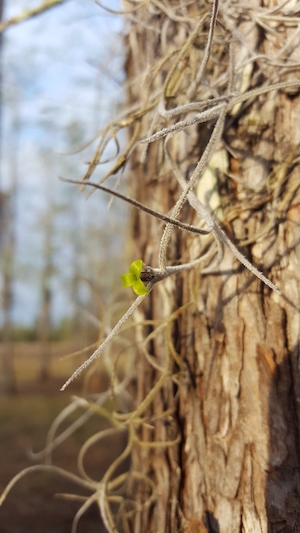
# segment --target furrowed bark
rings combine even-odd
[[[209,273],[202,273],[200,267],[157,284],[136,319],[164,320],[178,309],[178,316],[169,326],[173,347],[179,355],[182,367],[171,358],[170,372],[178,375],[163,386],[146,412],[149,417],[158,417],[164,410],[173,409],[173,413],[157,419],[152,430],[145,426],[140,437],[146,441],[170,441],[179,435],[182,441],[177,445],[158,448],[137,448],[133,457],[133,468],[151,476],[157,488],[156,505],[138,512],[129,524],[131,532],[175,533],[216,532],[225,533],[293,532],[299,530],[300,478],[299,406],[300,398],[299,347],[300,318],[299,177],[299,89],[272,92],[243,104],[228,115],[222,145],[196,188],[199,199],[206,198],[220,219],[223,229],[244,254],[282,290],[283,298],[276,295],[255,278],[226,250],[222,262]],[[299,60],[299,48],[293,23],[284,23],[284,17],[294,17],[292,8],[284,7],[272,14],[259,2],[251,5],[251,17],[247,6],[231,1],[220,7],[213,48],[213,60],[209,62],[203,86],[197,89],[194,100],[200,100],[206,84],[212,85],[225,68],[226,60],[220,41],[235,39],[235,62],[237,66],[236,89],[241,92],[280,80],[299,78],[299,69],[286,66]],[[128,37],[127,78],[129,82],[128,100],[131,105],[162,89],[172,61],[167,62],[153,82],[149,82],[149,71],[164,55],[182,47],[195,26],[185,20],[184,11],[178,21],[180,2],[168,2],[168,8],[177,17],[167,17],[167,4],[154,3],[136,13]],[[140,148],[133,153],[129,178],[132,198],[168,214],[181,192],[165,161],[162,140],[150,145],[145,162],[140,164]],[[199,159],[208,139],[213,124],[192,126],[174,136],[170,143],[172,156],[187,179]],[[133,256],[142,258],[146,264],[156,267],[162,223],[144,213],[132,211],[132,237],[136,251]],[[203,54],[203,39],[207,38],[208,27],[206,23],[178,67],[177,87],[167,102],[169,108],[181,105],[188,87],[190,73],[199,63]],[[169,264],[195,259],[206,247],[210,237],[196,237],[174,230],[169,250]],[[162,374],[151,367],[141,352],[138,361],[136,403],[140,403]],[[165,363],[169,344],[161,334],[149,343],[148,349],[162,367]],[[210,13],[211,4],[191,3],[185,15],[198,21],[205,12]],[[151,119],[145,116],[139,125],[138,138],[149,135]],[[196,224],[197,218],[187,203],[179,219]],[[138,327],[136,341],[141,341],[152,329]],[[167,126],[161,117],[154,131]],[[143,502],[142,488],[136,498]]]

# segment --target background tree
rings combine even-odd
[[[16,392],[16,387],[13,362],[14,354],[14,349],[12,339],[15,271],[16,226],[17,210],[18,172],[18,155],[20,128],[19,105],[18,96],[16,93],[13,98],[13,118],[10,132],[9,133],[9,145],[11,154],[9,170],[10,178],[10,188],[8,192],[2,194],[2,198],[1,231],[2,235],[1,250],[2,290],[2,313],[3,317],[2,336],[3,347],[2,360],[2,391],[8,393],[12,393]]]
[[[53,291],[52,284],[54,272],[54,247],[53,243],[54,233],[54,221],[57,208],[54,204],[53,191],[51,176],[47,176],[45,183],[46,188],[47,208],[42,217],[41,226],[43,229],[43,265],[41,273],[40,290],[40,307],[38,328],[39,338],[41,345],[41,354],[40,381],[47,381],[50,376],[51,350],[51,340],[53,305]],[[43,153],[44,166],[45,170],[51,168],[48,155]]]

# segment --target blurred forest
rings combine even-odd
[[[39,343],[40,361],[35,373],[45,380],[50,372],[51,342],[73,340],[69,347],[72,351],[89,344],[97,339],[101,311],[114,297],[113,278],[125,268],[118,261],[124,253],[126,206],[111,215],[107,200],[92,197],[86,202],[87,194],[80,195],[74,187],[59,181],[58,176],[80,179],[95,148],[95,138],[103,126],[107,123],[122,101],[123,65],[121,29],[120,19],[103,10],[93,2],[56,2],[54,7],[28,17],[30,10],[44,4],[30,1],[8,0],[1,4],[1,16],[5,31],[1,33],[1,165],[0,169],[1,235],[0,289],[1,293],[0,336],[1,372],[0,389],[13,392],[17,387],[15,379],[17,360],[24,358],[24,351],[17,347],[20,342]],[[99,180],[107,169],[105,164],[95,170]],[[15,21],[21,16],[20,22],[6,25],[4,21]],[[102,276],[109,257],[110,269]],[[114,151],[107,146],[107,160]],[[117,7],[118,3],[112,2],[111,7]]]
[[[126,205],[110,212],[108,199],[84,192],[80,194],[76,187],[59,181],[58,177],[81,178],[94,151],[99,132],[115,114],[123,100],[124,61],[122,45],[122,22],[92,1],[0,0],[0,344],[0,493],[16,474],[40,459],[39,453],[32,453],[44,447],[48,429],[69,402],[69,394],[63,395],[59,390],[62,383],[85,353],[80,350],[97,342],[103,322],[104,309],[125,298],[121,288],[115,289],[115,278],[125,269],[127,213]],[[29,477],[20,482],[0,510],[0,532],[60,533],[71,530],[78,503],[56,499],[53,493],[74,491],[73,485],[52,475],[44,477]],[[102,419],[94,418],[85,427],[81,427],[82,411],[79,410],[79,425],[74,416],[69,420],[77,429],[54,457],[56,464],[75,472],[78,451],[86,439],[105,426]],[[100,458],[92,454],[88,463],[95,473],[100,470],[123,445],[122,439],[111,447],[99,446]],[[102,532],[98,511],[93,508],[82,520],[78,531]],[[106,151],[108,163],[96,168],[95,175],[101,180],[116,149],[108,146]],[[90,391],[98,390],[102,379],[101,373],[90,386]],[[82,384],[76,383],[72,392],[80,392]],[[111,6],[117,8],[119,2],[111,0]],[[76,357],[65,357],[74,351]]]

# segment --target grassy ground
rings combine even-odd
[[[15,367],[17,379],[17,394],[0,396],[0,493],[11,478],[24,468],[36,464],[30,458],[30,450],[37,452],[44,447],[47,432],[54,419],[69,402],[70,394],[80,393],[80,382],[76,382],[72,389],[62,393],[58,390],[75,365],[70,359],[59,362],[59,355],[70,352],[70,346],[57,344],[52,349],[52,377],[47,383],[39,383],[37,379],[39,368],[38,360],[39,346],[35,344],[21,344],[15,346]],[[0,509],[0,533],[70,533],[73,518],[80,505],[77,501],[67,501],[55,497],[55,493],[83,493],[77,487],[53,474],[33,473],[21,479],[13,489]],[[98,416],[94,416],[87,424],[78,430],[54,452],[53,463],[77,474],[76,460],[79,449],[89,436],[107,426],[107,423]],[[86,458],[85,465],[88,472],[94,479],[99,479],[111,461],[124,447],[124,443],[119,439],[110,442],[106,439],[92,447]],[[96,505],[85,514],[79,524],[78,533],[104,532]]]

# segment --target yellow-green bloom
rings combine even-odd
[[[131,286],[133,290],[136,294],[140,296],[148,294],[148,290],[143,282],[140,278],[140,276],[143,266],[143,260],[137,260],[132,262],[129,268],[129,273],[123,274],[121,275],[123,287],[127,287]]]

